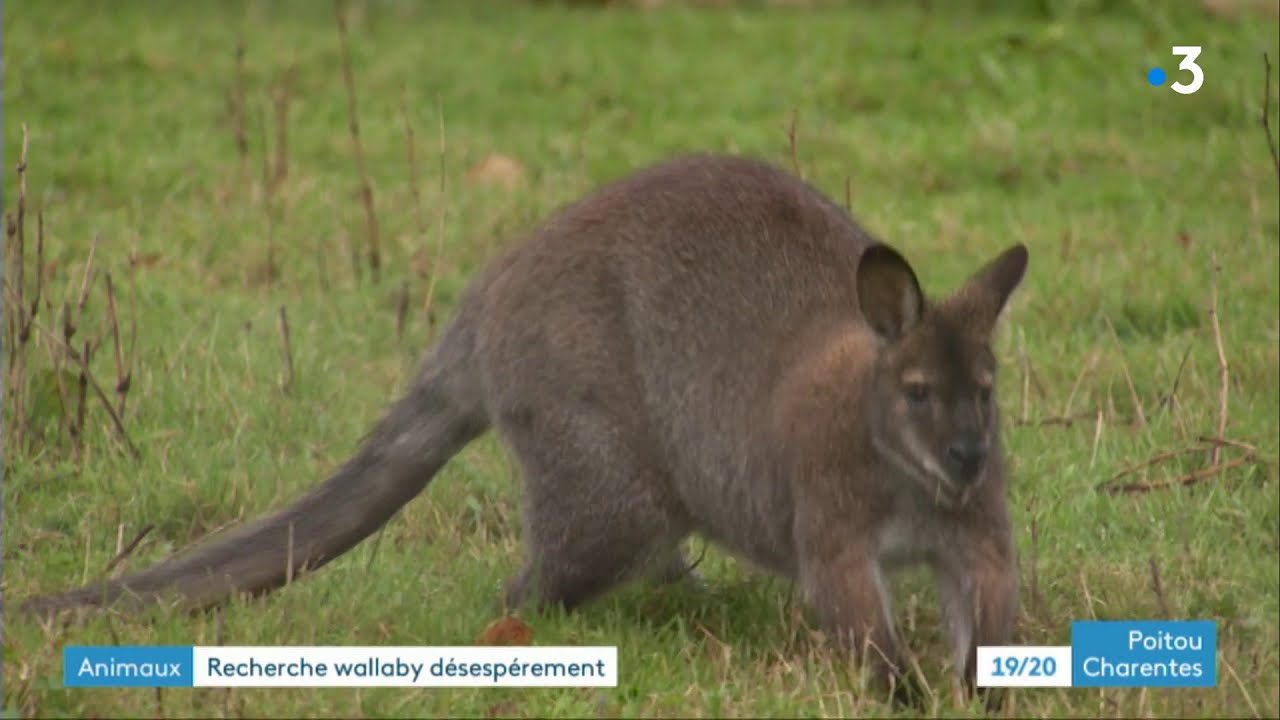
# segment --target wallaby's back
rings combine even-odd
[[[691,526],[736,545],[760,545],[753,554],[769,565],[785,564],[777,546],[789,544],[785,488],[767,485],[762,422],[771,389],[797,349],[796,338],[822,324],[859,322],[855,280],[859,254],[875,240],[843,211],[803,181],[760,161],[731,156],[693,155],[669,161],[608,185],[563,210],[514,250],[485,288],[484,317],[478,347],[493,417],[521,417],[568,394],[624,422],[672,493],[671,504],[688,514]]]

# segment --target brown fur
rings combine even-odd
[[[451,456],[492,426],[513,453],[522,473],[528,564],[507,584],[510,606],[578,605],[635,576],[670,581],[684,575],[681,541],[695,531],[766,570],[794,579],[830,637],[851,650],[872,650],[871,663],[887,679],[902,672],[902,656],[891,618],[884,575],[902,564],[925,561],[936,570],[956,661],[972,682],[975,645],[1008,643],[1016,610],[1017,585],[996,404],[990,390],[996,369],[989,342],[999,313],[1026,270],[1027,252],[1017,245],[991,262],[953,295],[936,303],[926,300],[908,263],[816,190],[786,173],[754,160],[699,154],[662,163],[602,188],[558,213],[486,268],[470,287],[453,322],[426,358],[423,370],[348,462],[323,484],[288,508],[144,571],[108,583],[29,601],[23,608],[38,611],[174,595],[193,608],[211,606],[233,592],[263,592],[280,585],[290,571],[319,567],[357,544],[417,495]]]

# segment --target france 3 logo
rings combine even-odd
[[[1202,46],[1172,46],[1171,51],[1173,55],[1183,58],[1178,65],[1176,70],[1190,72],[1190,83],[1174,82],[1169,87],[1174,91],[1184,95],[1191,95],[1199,90],[1204,80],[1204,72],[1200,65],[1196,62],[1202,51]],[[1147,72],[1147,79],[1150,85],[1158,87],[1164,84],[1167,78],[1165,70],[1156,66]]]

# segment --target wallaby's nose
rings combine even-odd
[[[986,450],[981,441],[976,438],[965,438],[951,442],[947,448],[947,456],[960,478],[967,482],[975,479],[985,460]]]

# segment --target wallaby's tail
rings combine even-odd
[[[139,604],[169,597],[194,610],[216,605],[236,593],[265,594],[306,570],[314,570],[346,552],[384,525],[401,507],[418,495],[450,458],[489,427],[478,389],[472,357],[474,322],[463,314],[448,328],[427,359],[426,366],[402,398],[393,404],[365,439],[359,451],[323,483],[285,509],[216,536],[149,569],[70,591],[31,599],[19,606],[22,612],[49,613],[66,608],[115,604]]]

